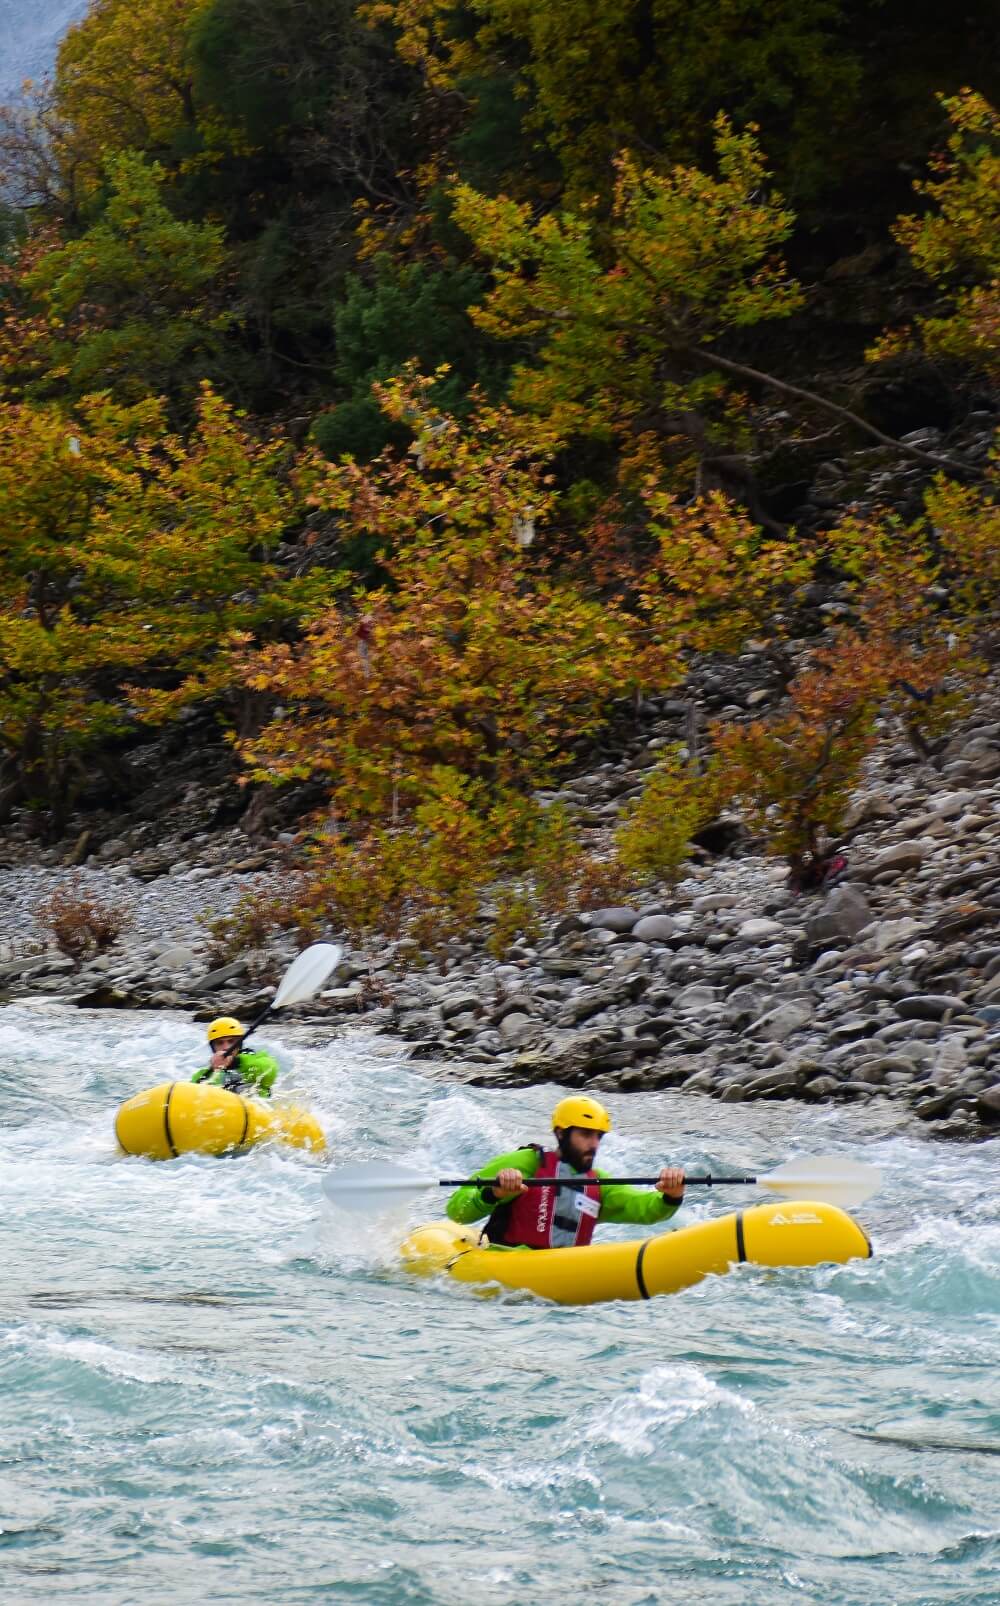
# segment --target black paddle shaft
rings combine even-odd
[[[685,1177],[685,1185],[725,1186],[730,1185],[755,1185],[758,1179],[752,1176],[722,1177],[707,1175]],[[546,1177],[542,1178],[521,1178],[525,1187],[553,1187],[586,1188],[592,1180],[587,1178]],[[473,1177],[464,1179],[441,1179],[438,1186],[456,1188],[472,1186],[484,1187],[495,1185],[496,1178]],[[603,1178],[597,1180],[603,1185],[655,1185],[660,1178],[651,1176],[639,1177]]]

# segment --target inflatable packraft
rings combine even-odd
[[[872,1247],[862,1228],[837,1206],[807,1201],[767,1203],[644,1239],[554,1249],[514,1249],[481,1244],[477,1227],[459,1227],[447,1220],[416,1228],[401,1246],[400,1255],[405,1269],[426,1276],[445,1273],[462,1282],[528,1290],[562,1304],[587,1304],[611,1300],[638,1300],[687,1288],[710,1274],[720,1274],[743,1262],[770,1267],[805,1267],[871,1257]]]
[[[317,1153],[325,1148],[324,1133],[314,1118],[299,1106],[237,1094],[215,1085],[185,1081],[166,1083],[138,1093],[120,1106],[115,1121],[115,1135],[126,1154],[164,1160],[191,1152],[218,1156],[241,1151],[268,1140]]]

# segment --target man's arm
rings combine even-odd
[[[626,1185],[609,1185],[602,1182],[599,1220],[612,1224],[623,1223],[654,1225],[670,1219],[677,1211],[683,1201],[683,1173],[679,1173],[680,1185],[672,1182],[669,1191],[680,1196],[672,1197],[656,1189],[640,1189]],[[661,1182],[667,1174],[673,1179],[674,1173],[661,1172]]]
[[[258,1092],[265,1096],[269,1096],[273,1084],[278,1076],[279,1068],[278,1064],[271,1054],[263,1050],[241,1052],[237,1062],[237,1068],[244,1079],[254,1083]]]
[[[457,1190],[448,1198],[446,1212],[450,1220],[463,1224],[469,1224],[489,1216],[498,1203],[491,1193],[485,1193],[480,1187],[465,1187]],[[475,1175],[489,1179],[497,1175],[501,1170],[516,1169],[526,1176],[533,1176],[537,1170],[540,1157],[536,1149],[529,1147],[495,1157],[486,1163],[475,1168]]]

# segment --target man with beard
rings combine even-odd
[[[449,1199],[446,1213],[455,1223],[470,1224],[486,1216],[485,1235],[493,1245],[533,1248],[583,1246],[590,1242],[597,1222],[655,1225],[672,1217],[683,1200],[685,1178],[682,1168],[663,1167],[653,1191],[602,1182],[602,1173],[593,1167],[601,1140],[612,1129],[609,1113],[597,1100],[582,1096],[563,1098],[552,1113],[552,1126],[556,1148],[545,1149],[535,1143],[494,1158],[475,1172],[483,1183],[458,1189]],[[525,1178],[567,1178],[564,1186],[526,1187]]]

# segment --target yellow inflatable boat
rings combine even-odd
[[[115,1119],[115,1134],[126,1154],[164,1160],[188,1153],[219,1155],[235,1153],[269,1140],[317,1153],[326,1147],[322,1128],[308,1112],[297,1106],[245,1097],[215,1085],[174,1081],[140,1092],[122,1104]]]
[[[769,1267],[805,1267],[871,1257],[871,1243],[856,1221],[836,1206],[806,1201],[767,1203],[645,1239],[556,1249],[509,1249],[480,1245],[478,1229],[440,1221],[417,1228],[400,1247],[404,1268],[427,1277],[445,1272],[458,1281],[528,1290],[561,1304],[587,1304],[610,1300],[637,1300],[690,1287],[708,1275],[725,1273],[741,1261]]]

